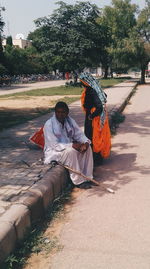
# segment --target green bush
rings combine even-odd
[[[7,69],[5,67],[5,65],[4,67],[1,63],[0,66],[0,75],[4,75],[8,73]]]

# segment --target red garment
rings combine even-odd
[[[32,135],[34,136],[31,136],[29,140],[37,145],[43,149],[44,149],[44,137],[43,128],[44,127],[40,128],[37,132]]]
[[[65,75],[66,80],[69,80],[69,72],[66,72]]]

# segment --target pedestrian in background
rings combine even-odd
[[[68,80],[70,79],[70,75],[69,72],[66,72],[65,75],[65,79]]]

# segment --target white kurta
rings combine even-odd
[[[91,147],[89,146],[85,153],[81,153],[74,149],[72,146],[73,141],[84,143],[88,142],[90,144],[90,140],[86,137],[77,124],[74,119],[68,116],[65,121],[64,126],[56,119],[55,114],[44,124],[44,137],[45,141],[44,152],[44,163],[49,164],[53,159],[67,165],[73,169],[77,170],[77,171],[82,173],[86,176],[93,178],[93,159]],[[80,184],[86,181],[84,178],[74,173],[69,171],[72,182],[76,185]]]

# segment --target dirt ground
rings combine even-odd
[[[83,189],[75,188],[72,191],[71,196],[68,202],[66,202],[62,209],[62,210],[59,211],[57,216],[47,225],[47,229],[45,231],[43,235],[43,237],[50,241],[54,239],[54,244],[52,248],[43,248],[38,254],[36,253],[31,253],[30,257],[27,259],[26,263],[23,267],[22,269],[41,269],[45,268],[46,269],[51,268],[51,263],[54,256],[57,252],[62,250],[64,245],[60,245],[59,238],[61,232],[64,224],[68,219],[68,214],[72,209],[72,204],[76,202],[77,197],[83,193],[84,191]]]
[[[6,97],[0,98],[0,131],[18,124],[26,122],[26,121],[42,115],[48,112],[50,108],[54,107],[55,103],[59,100],[63,100],[66,96],[59,95],[54,95],[56,96],[35,96],[31,97],[25,96],[17,97]],[[70,98],[75,97],[79,97],[76,95],[70,95],[66,97]]]
[[[32,96],[34,97],[21,96],[21,98],[17,98],[17,99],[10,97],[5,98],[5,97],[0,99],[0,110],[5,109],[30,109],[43,108],[47,108],[52,107],[57,100],[62,98],[66,96],[63,96],[56,95],[54,96]],[[69,95],[69,97],[75,97],[78,95]]]

